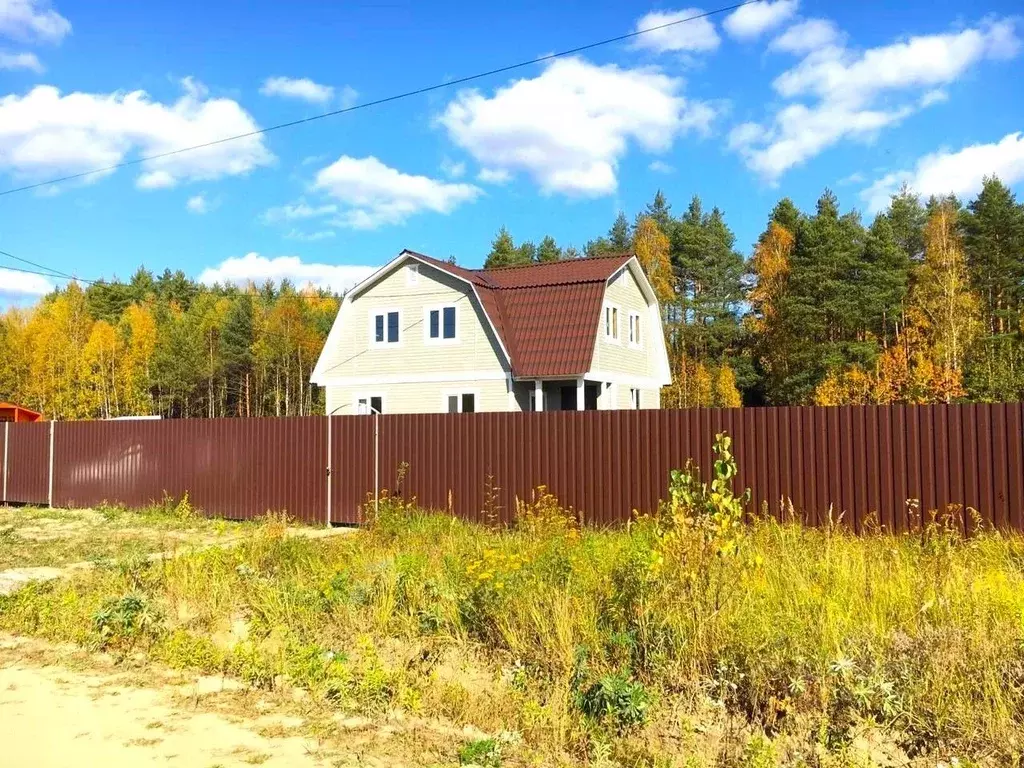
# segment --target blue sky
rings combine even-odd
[[[743,252],[748,252],[775,200],[786,194],[808,209],[826,185],[869,217],[904,180],[924,194],[952,191],[970,198],[986,173],[997,173],[1019,191],[1024,181],[1024,57],[1019,3],[1006,0],[966,6],[945,0],[847,3],[775,0],[474,83],[75,182],[0,197],[0,249],[84,277],[128,277],[137,266],[178,268],[205,280],[290,277],[341,288],[405,247],[479,266],[497,229],[504,224],[518,241],[552,235],[563,245],[583,243],[606,230],[620,208],[631,217],[661,188],[679,213],[693,194],[723,209]],[[695,14],[690,4],[572,2],[434,3],[122,2],[0,0],[0,191],[364,102]],[[0,302],[27,301],[58,281],[5,272],[14,263],[0,256]]]

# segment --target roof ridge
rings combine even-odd
[[[596,256],[587,256],[575,258],[562,259],[546,262],[533,262],[525,264],[510,265],[499,267],[485,268],[483,267],[470,270],[475,273],[489,273],[563,264],[573,264],[583,262],[604,260],[607,259],[618,259],[635,256],[632,252],[624,251],[623,252],[604,254]]]

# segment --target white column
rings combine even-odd
[[[543,380],[537,379],[534,386],[534,410],[539,412],[544,410],[543,395]]]
[[[577,400],[576,409],[579,411],[585,410],[585,381],[583,377],[580,377],[577,381]]]

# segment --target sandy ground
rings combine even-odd
[[[301,737],[266,738],[258,733],[262,718],[252,721],[251,728],[210,712],[202,712],[187,706],[190,695],[201,695],[212,687],[209,678],[161,690],[126,685],[123,677],[99,669],[77,670],[27,652],[35,642],[0,635],[0,765],[11,768],[80,768],[159,765],[204,768],[260,765],[305,767],[331,765],[318,753],[316,743]]]

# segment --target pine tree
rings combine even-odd
[[[608,233],[607,239],[612,250],[622,253],[630,251],[632,247],[632,237],[628,221],[624,213],[620,211]]]
[[[658,189],[651,203],[647,205],[646,209],[643,215],[651,217],[658,225],[662,232],[671,238],[671,228],[673,223],[673,219],[671,215],[671,207],[661,190]]]
[[[502,225],[492,244],[491,250],[484,262],[484,268],[487,269],[514,266],[524,263],[524,254],[518,249],[506,228]]]
[[[559,261],[563,256],[561,248],[557,244],[553,237],[549,235],[543,238],[537,249],[536,260],[541,263]]]
[[[252,412],[252,402],[251,395],[253,367],[253,356],[252,347],[254,342],[253,309],[252,297],[244,295],[233,303],[225,321],[220,340],[220,354],[227,386],[228,413],[240,416],[249,416]]]
[[[885,214],[892,228],[893,237],[909,262],[919,262],[923,256],[924,248],[924,240],[923,233],[927,215],[918,198],[905,183],[897,193],[892,196],[889,207]]]

